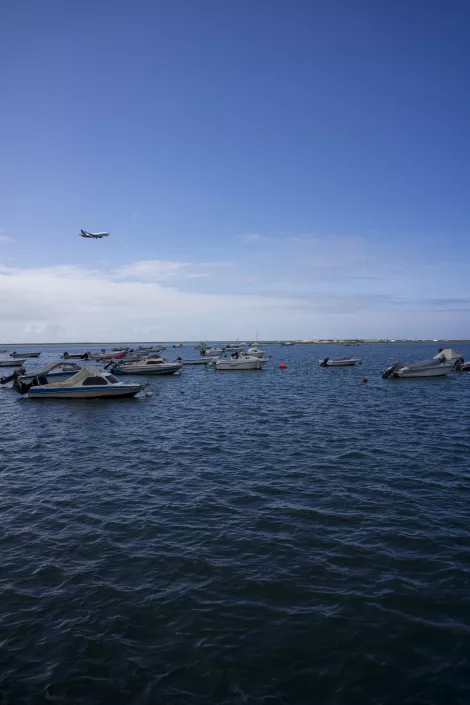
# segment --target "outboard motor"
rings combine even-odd
[[[382,379],[386,379],[392,376],[395,372],[401,365],[401,363],[397,362],[394,363],[394,364],[389,367],[382,370]]]
[[[33,386],[43,386],[48,384],[47,377],[44,375],[40,375],[32,379],[30,383],[22,381],[18,376],[15,380],[13,385],[16,390],[22,395],[26,394]]]
[[[330,358],[328,357],[325,358],[325,359],[320,362],[320,366],[327,366],[327,364]]]
[[[452,368],[456,371],[463,371],[464,369],[464,358],[462,357],[455,359],[454,368]]]
[[[26,373],[26,371],[23,367],[19,370],[15,370],[11,375],[7,376],[2,376],[0,379],[0,384],[3,385],[8,383],[8,382],[16,380],[17,378]]]

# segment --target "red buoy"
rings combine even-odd
[[[362,383],[366,383],[368,382],[368,378],[366,377],[364,377],[362,381],[364,382]]]
[[[279,366],[280,369],[287,369],[287,365],[286,365],[283,363],[282,362]]]

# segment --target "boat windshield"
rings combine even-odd
[[[103,378],[105,377],[97,376],[91,376],[86,378],[83,382],[83,386],[89,386],[106,385],[109,383]]]
[[[111,384],[115,384],[120,382],[119,381],[114,375],[110,374],[108,374],[107,376],[106,374],[106,378]]]

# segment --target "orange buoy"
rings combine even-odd
[[[279,366],[280,369],[287,369],[287,365],[286,365],[283,363],[282,362]]]
[[[364,382],[362,383],[366,383],[368,382],[368,378],[366,377],[364,377],[362,381]]]

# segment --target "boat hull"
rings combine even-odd
[[[12,354],[10,356],[14,359],[38,358],[41,354],[40,352],[32,352],[28,353],[27,352],[23,353],[10,353]]]
[[[205,358],[201,357],[202,358],[194,359],[183,359],[180,361],[182,365],[206,365],[212,362],[217,358],[213,357],[209,357]]]
[[[23,359],[13,359],[9,360],[0,360],[0,367],[3,368],[21,367],[23,364],[25,360]]]
[[[240,360],[220,360],[214,364],[217,371],[242,371],[259,370],[263,369],[264,365],[266,364],[267,360],[263,360],[258,358],[259,359],[246,361]]]
[[[101,387],[53,388],[48,389],[47,386],[32,387],[28,392],[29,399],[49,399],[53,398],[60,399],[87,399],[122,398],[135,396],[141,389],[141,385],[127,385],[124,387]]]
[[[431,378],[442,377],[446,375],[452,371],[453,367],[447,367],[443,369],[435,369],[423,370],[422,372],[416,371],[412,371],[400,370],[396,372],[394,376],[397,378],[404,379]]]
[[[353,366],[359,363],[361,361],[357,359],[352,359],[350,360],[337,360],[339,361],[331,360],[326,361],[328,362],[323,361],[319,361],[319,366],[334,367],[338,367]]]
[[[167,375],[174,374],[181,369],[181,363],[176,365],[170,365],[160,368],[153,368],[149,366],[145,368],[133,368],[133,366],[129,366],[129,368],[124,367],[117,367],[113,369],[113,375],[152,375],[150,376],[158,375]]]

